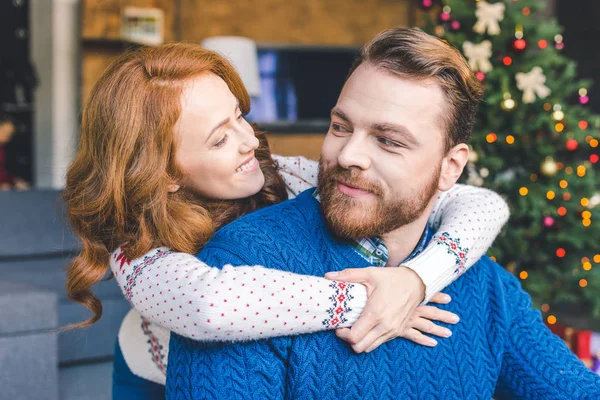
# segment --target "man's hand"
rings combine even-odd
[[[422,345],[433,347],[437,344],[435,340],[424,335],[421,332],[443,337],[448,337],[452,334],[448,329],[435,325],[432,320],[454,323],[458,322],[458,317],[452,313],[429,306],[416,307],[424,299],[425,289],[421,280],[415,272],[408,268],[402,267],[395,268],[389,267],[384,268],[370,267],[368,268],[346,269],[337,273],[329,273],[324,276],[329,279],[363,284],[367,287],[368,301],[361,315],[352,328],[343,328],[336,331],[338,337],[351,344],[354,351],[358,353],[372,351],[383,343],[398,337],[403,337]],[[450,301],[449,295],[437,294],[432,301],[444,304]]]

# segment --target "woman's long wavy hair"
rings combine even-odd
[[[109,254],[120,246],[128,259],[135,259],[155,247],[166,246],[176,251],[195,254],[219,227],[255,209],[282,201],[287,197],[283,182],[278,174],[264,134],[255,131],[261,144],[255,153],[265,177],[264,189],[250,198],[233,201],[211,201],[184,190],[169,194],[168,186],[179,182],[183,175],[174,158],[176,143],[174,128],[180,116],[182,92],[190,80],[202,73],[212,73],[222,78],[239,102],[241,112],[248,113],[250,106],[249,96],[238,74],[224,58],[195,44],[173,43],[151,48],[143,48],[127,53],[115,60],[98,81],[83,109],[81,135],[78,153],[68,170],[64,199],[70,224],[82,243],[82,249],[67,268],[66,290],[70,299],[90,309],[93,315],[87,320],[67,328],[86,327],[99,320],[102,314],[102,305],[90,288],[105,277],[109,268]]]

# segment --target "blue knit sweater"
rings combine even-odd
[[[454,300],[448,305],[441,307],[461,315],[461,322],[452,328],[453,337],[440,340],[435,348],[420,346],[403,339],[392,340],[369,354],[356,354],[331,331],[251,342],[216,344],[196,341],[172,334],[170,343],[167,388],[167,399],[434,399],[487,399],[494,398],[547,399],[600,399],[600,377],[587,370],[558,337],[554,336],[543,324],[539,312],[532,309],[530,299],[513,276],[485,257],[445,290]],[[249,215],[221,229],[201,252],[199,257],[210,265],[258,265],[305,274],[322,275],[328,271],[367,266],[365,261],[350,245],[334,238],[326,229],[318,203],[308,190],[294,199]]]

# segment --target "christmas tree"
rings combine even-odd
[[[598,175],[596,171],[600,153],[598,137],[600,118],[589,111],[587,90],[591,83],[577,78],[576,63],[561,54],[565,44],[557,21],[544,15],[545,0],[476,1],[472,0],[417,0],[423,9],[428,9],[424,30],[446,40],[461,50],[486,88],[486,97],[480,108],[471,144],[472,154],[463,177],[464,182],[489,188],[503,195],[511,207],[511,220],[488,254],[521,279],[523,286],[532,296],[535,304],[544,311],[547,322],[551,324],[557,321],[551,310],[557,305],[576,304],[588,315],[600,316],[600,228]]]

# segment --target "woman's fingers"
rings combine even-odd
[[[413,328],[410,328],[405,330],[401,336],[417,344],[422,345],[428,347],[434,347],[438,344],[436,340],[425,335]]]
[[[451,312],[443,310],[433,306],[420,306],[417,307],[413,316],[416,317],[421,317],[433,321],[437,321],[446,323],[451,324],[455,324],[459,322],[460,318],[455,314]]]
[[[380,338],[384,338],[389,335],[389,330],[385,330],[385,328],[380,325],[378,325],[367,333],[365,337],[361,339],[358,343],[352,345],[353,350],[357,353],[361,353],[372,347],[376,348],[378,345],[374,347],[373,346]],[[383,343],[383,341],[380,342]]]
[[[423,333],[426,333],[435,336],[446,338],[451,337],[452,333],[448,328],[441,326],[434,323],[430,320],[418,317],[409,321],[409,327],[417,330]]]
[[[451,302],[451,296],[448,295],[440,292],[436,294],[431,298],[429,302],[432,303],[443,304],[447,304]]]

